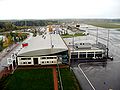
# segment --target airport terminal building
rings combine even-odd
[[[17,62],[18,66],[21,65],[50,65],[63,63],[67,64],[69,61],[68,48],[61,37],[60,36],[59,34],[51,34],[47,33],[47,34],[34,37],[32,37],[27,41],[24,43],[22,48],[20,52],[18,53],[17,58]]]
[[[106,51],[105,50],[102,46],[101,49],[99,45],[99,47],[95,44],[90,43],[93,41],[87,40],[82,40],[80,41],[73,44],[75,45],[68,45],[70,49],[70,59],[73,60],[80,60],[84,62],[85,61],[89,61],[87,62],[92,61],[105,61],[103,59],[105,56]]]

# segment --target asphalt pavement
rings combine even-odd
[[[0,53],[0,73],[5,67],[8,67],[8,64],[7,64],[7,58],[10,58],[12,53],[12,54],[17,51],[20,50],[21,47],[22,47],[21,44],[22,42],[19,42],[18,45],[17,44],[14,44],[10,47],[10,51],[9,52],[7,52],[7,49],[5,49],[3,52]],[[23,42],[27,42],[33,35],[32,33],[29,33],[29,37],[23,41]],[[28,33],[28,32],[27,32]],[[17,45],[17,46],[16,45]]]
[[[95,88],[95,90],[110,90],[108,89],[116,90],[120,90],[120,55],[119,57],[120,53],[120,31],[118,31],[114,29],[109,29],[109,55],[112,56],[113,56],[114,60],[112,61],[109,60],[108,59],[107,64],[103,64],[99,63],[89,64],[87,63],[83,64],[80,66],[81,68],[84,72],[88,78]],[[98,42],[100,42],[106,45],[107,45],[108,33],[108,29],[106,29],[92,26],[89,26],[85,25],[89,28],[81,28],[88,31],[90,35],[89,35],[86,37],[80,37],[74,38],[74,41],[78,41],[82,39],[86,39],[90,40],[89,39],[95,42],[96,42],[97,36],[96,38],[97,32],[97,28],[98,28]],[[80,70],[79,69],[77,65],[80,63],[78,62],[74,62],[73,66],[73,70],[81,85],[83,89],[84,90],[91,90],[91,87],[90,86],[87,82],[87,81]],[[72,43],[72,37],[71,39],[69,38],[70,39],[65,39],[66,42],[70,42],[71,41]]]
[[[20,42],[17,46],[17,44],[13,44],[9,52],[6,51],[6,50],[3,52],[1,53],[3,53],[0,58],[1,58],[0,63],[0,72],[6,67],[8,66],[7,62],[7,58],[10,58],[11,57],[11,53],[12,54],[20,47],[21,43]]]

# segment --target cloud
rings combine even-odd
[[[120,18],[120,9],[119,11],[120,5],[120,1],[118,0],[2,0],[2,1],[0,0],[0,19],[41,19],[58,18],[105,18]]]

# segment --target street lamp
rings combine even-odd
[[[72,41],[73,45],[73,52],[74,50],[74,34],[73,32],[73,37]]]
[[[97,26],[97,31],[96,40],[96,44],[98,44],[98,28]]]
[[[109,29],[108,31],[107,42],[107,49],[106,47],[107,51],[107,57],[108,59],[109,47]]]

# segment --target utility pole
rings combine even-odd
[[[73,36],[73,41],[72,39],[73,47],[73,52],[74,50],[74,33]]]
[[[51,48],[51,50],[54,46],[52,42],[52,36],[50,32],[49,35],[50,33],[50,38]]]
[[[98,44],[98,26],[97,28],[96,39],[96,44]]]
[[[107,49],[106,47],[107,51],[107,57],[108,59],[109,47],[109,29],[108,31],[107,42]]]

